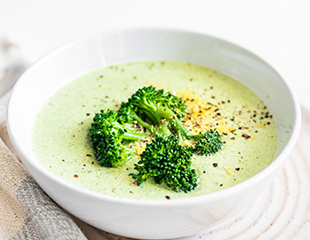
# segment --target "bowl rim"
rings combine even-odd
[[[178,206],[194,205],[199,202],[207,203],[230,195],[232,192],[241,191],[249,186],[254,182],[262,179],[264,176],[278,168],[285,160],[285,159],[294,147],[298,137],[301,125],[301,111],[298,99],[293,89],[282,73],[272,65],[253,51],[248,49],[243,46],[232,41],[218,36],[200,31],[179,28],[163,27],[129,27],[125,28],[120,28],[101,31],[83,36],[62,45],[50,51],[45,54],[32,64],[22,73],[12,90],[7,109],[7,127],[10,138],[16,150],[21,157],[23,164],[25,160],[37,171],[46,176],[53,181],[79,194],[85,194],[92,198],[105,201],[130,205],[161,207]],[[136,31],[175,32],[188,34],[192,35],[195,34],[209,37],[237,47],[247,52],[252,54],[268,67],[279,75],[283,83],[288,90],[292,97],[294,108],[295,119],[289,139],[285,147],[275,159],[264,169],[255,175],[246,180],[228,188],[207,194],[170,200],[162,199],[157,200],[151,199],[137,199],[125,198],[108,195],[83,188],[60,178],[50,172],[41,165],[39,164],[34,164],[34,160],[29,160],[29,156],[22,151],[19,146],[20,142],[15,136],[15,132],[12,124],[11,113],[14,109],[11,103],[11,99],[14,99],[19,87],[19,84],[22,80],[25,74],[30,71],[46,59],[77,43],[88,39],[102,36],[104,34],[111,34],[130,31]]]

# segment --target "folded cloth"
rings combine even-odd
[[[72,239],[76,240],[81,239],[113,239],[117,237],[92,227],[67,213],[50,198],[45,193],[30,175],[19,160],[19,158],[9,138],[6,126],[5,115],[5,107],[0,105],[0,239],[25,239],[29,240],[34,239]]]

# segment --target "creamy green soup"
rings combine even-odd
[[[171,61],[141,61],[130,63],[123,63],[94,70],[69,83],[52,96],[44,105],[38,113],[33,130],[33,150],[40,163],[51,172],[64,180],[84,188],[104,194],[125,198],[148,199],[172,199],[188,197],[211,193],[237,184],[253,176],[268,166],[273,159],[277,144],[277,132],[275,123],[270,112],[261,99],[251,90],[237,81],[212,69],[193,64]],[[208,157],[194,156],[192,162],[192,168],[196,169],[199,179],[199,188],[188,193],[177,193],[172,191],[165,185],[158,185],[150,179],[138,187],[128,173],[135,172],[134,165],[138,160],[139,156],[135,155],[133,159],[125,165],[119,168],[109,168],[101,167],[97,163],[87,135],[94,114],[102,109],[118,109],[122,101],[126,101],[137,89],[148,85],[152,85],[158,88],[162,88],[186,99],[189,104],[197,99],[205,104],[206,114],[203,110],[200,113],[209,115],[208,126],[218,128],[223,137],[224,146],[222,150],[216,154]],[[192,125],[193,132],[196,126]]]

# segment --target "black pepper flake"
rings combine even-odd
[[[63,162],[66,162],[64,161],[66,160],[62,159]]]
[[[239,168],[235,168],[236,171],[239,171],[241,169]]]
[[[90,113],[86,113],[86,116],[90,116]]]
[[[168,196],[165,196],[167,200],[170,200],[171,199],[170,196],[166,195]]]
[[[222,185],[224,184],[220,184],[220,187],[224,186]]]
[[[246,139],[246,140],[252,137],[244,133],[243,135],[242,133],[242,137]]]
[[[213,167],[217,167],[218,165],[218,163],[213,163]]]
[[[206,171],[203,171],[203,173],[206,173]]]
[[[90,154],[86,154],[87,157],[92,157],[92,155]]]

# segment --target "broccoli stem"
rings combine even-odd
[[[145,128],[153,135],[157,132],[156,131],[155,127],[142,120],[137,114],[133,113],[132,114],[132,119],[136,120],[139,125]]]
[[[187,135],[189,132],[187,129],[177,117],[175,113],[169,108],[164,106],[158,106],[158,112],[160,117],[168,121],[170,128],[174,130],[176,133],[180,141],[182,142],[188,139]],[[165,136],[169,136],[168,134]]]
[[[171,132],[165,123],[160,123],[157,128],[157,131],[155,136],[158,135],[164,136],[168,136],[172,134]]]
[[[142,137],[146,137],[147,135],[143,133],[137,132],[131,129],[124,124],[121,124],[117,122],[113,122],[112,125],[113,125],[113,129],[117,131],[120,129],[122,129],[124,133],[123,132],[122,138],[125,140],[129,140],[134,141],[138,140]]]

